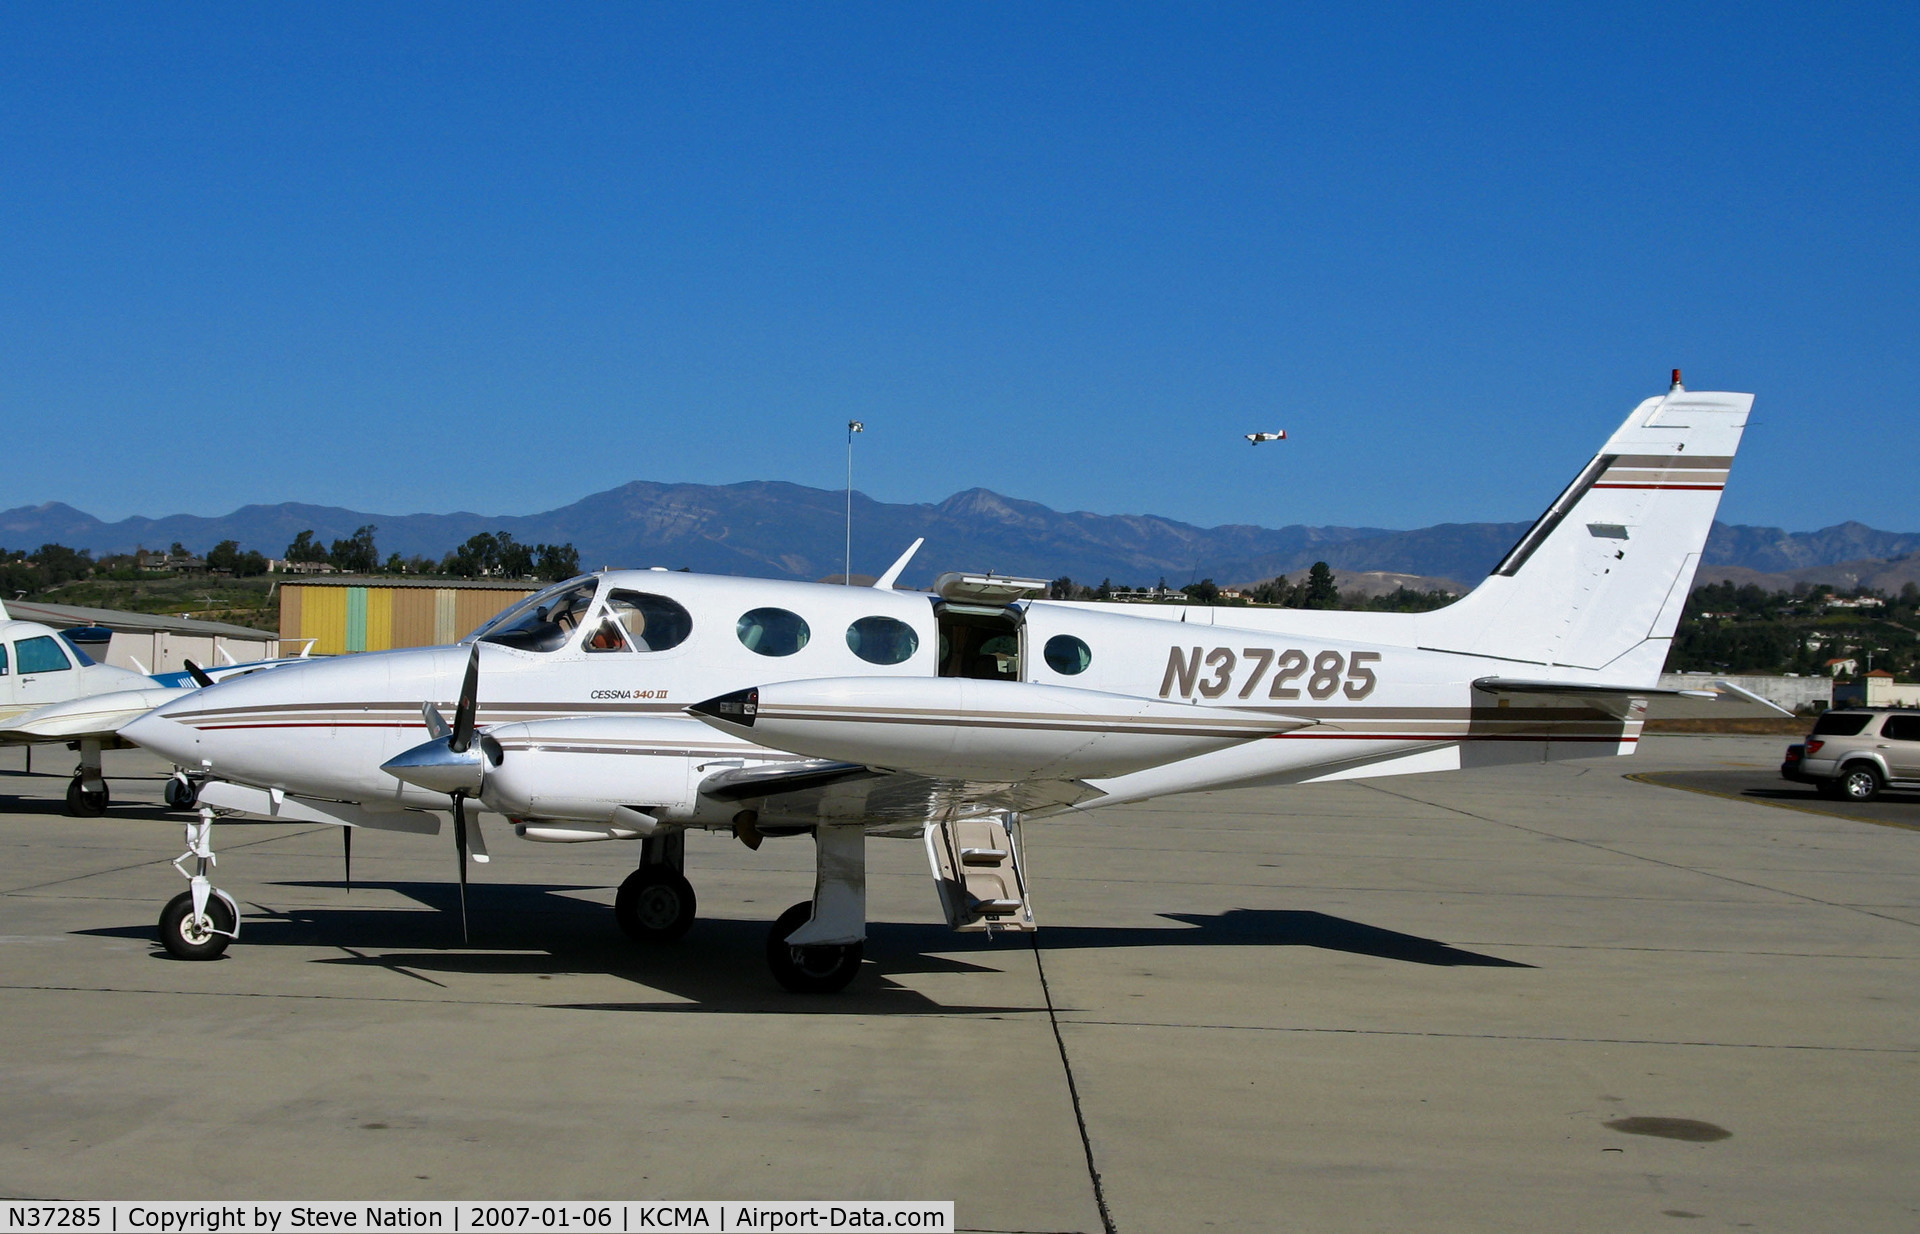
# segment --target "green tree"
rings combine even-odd
[[[1206,578],[1197,583],[1190,584],[1180,589],[1192,602],[1204,605],[1215,605],[1220,597],[1220,589],[1211,578]]]
[[[578,575],[581,571],[578,551],[570,544],[548,545],[543,543],[537,546],[535,552],[535,573],[540,579],[551,582],[558,582]]]
[[[377,527],[373,525],[362,525],[347,539],[333,541],[325,558],[342,572],[356,574],[369,574],[374,572],[380,563],[374,537]]]
[[[329,556],[325,547],[314,542],[314,532],[310,529],[300,531],[285,550],[284,559],[290,562],[315,563],[328,561]]]
[[[1303,598],[1300,607],[1311,609],[1334,609],[1340,606],[1340,595],[1335,583],[1331,569],[1325,561],[1314,562],[1310,569]]]
[[[226,540],[219,543],[206,554],[207,565],[212,570],[237,575],[241,556],[237,540]]]

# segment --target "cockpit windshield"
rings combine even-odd
[[[529,651],[548,652],[562,647],[584,619],[598,586],[598,579],[589,578],[571,582],[532,596],[506,611],[476,631],[473,639]]]

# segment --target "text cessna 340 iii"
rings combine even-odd
[[[124,735],[203,777],[188,846],[200,872],[160,919],[164,945],[186,958],[217,956],[238,931],[236,905],[205,877],[217,811],[432,834],[451,804],[461,875],[487,852],[467,801],[511,820],[517,836],[539,841],[640,840],[639,864],[616,897],[618,924],[635,939],[677,939],[693,922],[696,895],[683,873],[686,828],[727,829],[756,849],[763,837],[812,834],[817,849],[814,893],[775,922],[766,949],[775,976],[791,990],[839,990],[857,972],[865,933],[864,845],[867,834],[922,837],[948,924],[960,929],[1034,929],[1019,833],[1023,821],[1186,792],[1368,777],[1632,752],[1648,714],[1785,714],[1723,682],[1701,691],[1658,690],[1657,681],[1751,406],[1750,394],[1686,392],[1677,379],[1669,394],[1644,401],[1482,584],[1450,607],[1421,614],[1046,602],[1024,598],[1044,583],[949,573],[931,595],[891,589],[913,548],[872,588],[643,571],[611,571],[558,584],[505,612],[457,646],[371,653],[288,667],[206,688],[129,724]]]

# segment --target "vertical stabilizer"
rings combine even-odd
[[[1651,685],[1657,680],[1707,538],[1754,399],[1750,394],[1686,391],[1676,378],[1672,391],[1642,403],[1477,589],[1442,613],[1431,634],[1434,648],[1494,657],[1626,684]]]

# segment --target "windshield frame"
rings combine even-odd
[[[459,641],[460,646],[484,642],[539,654],[549,654],[562,650],[578,639],[581,630],[588,628],[592,623],[583,617],[556,642],[549,646],[535,647],[502,640],[497,636],[503,631],[522,622],[529,616],[590,584],[593,589],[581,609],[582,614],[593,612],[599,598],[604,580],[597,575],[581,575],[547,587],[510,606]]]

